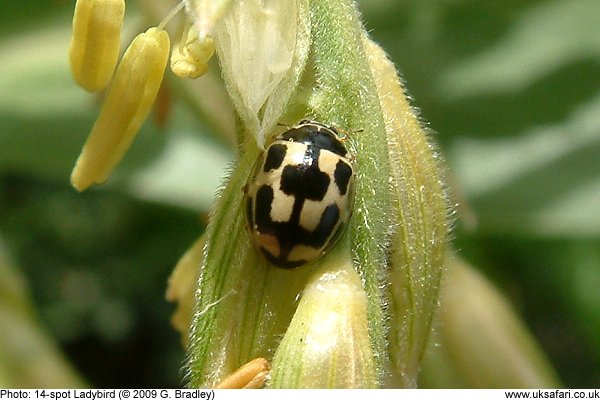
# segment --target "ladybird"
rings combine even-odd
[[[350,154],[335,128],[315,121],[303,120],[275,138],[258,158],[248,183],[244,188],[245,218],[251,240],[257,249],[275,266],[283,268],[294,268],[315,261],[334,245],[351,215],[354,195],[354,173]]]

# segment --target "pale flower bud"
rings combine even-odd
[[[421,360],[427,348],[432,326],[432,321],[439,304],[439,288],[444,265],[444,259],[449,228],[448,207],[440,157],[431,143],[425,130],[420,123],[415,110],[411,106],[393,63],[387,57],[384,51],[364,34],[363,41],[377,90],[386,128],[389,160],[392,206],[390,212],[395,218],[396,223],[392,225],[390,240],[389,290],[391,298],[389,307],[390,327],[387,333],[392,365],[392,383],[402,387],[416,387]]]
[[[233,373],[220,382],[219,384],[214,387],[217,389],[257,389],[263,387],[267,379],[270,367],[268,361],[263,358],[257,358],[245,364]]]
[[[182,342],[187,346],[188,335],[188,331],[192,317],[194,296],[197,281],[203,256],[203,252],[207,237],[203,235],[188,249],[178,262],[169,278],[166,299],[171,302],[177,302],[177,307],[171,319],[171,322],[175,329],[181,333],[182,337]]]
[[[439,315],[439,330],[436,335],[436,346],[431,346],[424,369],[424,381],[431,387],[459,387],[482,388],[554,388],[563,386],[540,347],[505,297],[483,275],[470,265],[454,256],[449,263],[441,298],[441,311]]]
[[[367,318],[367,298],[360,279],[353,267],[350,257],[346,260],[330,257],[321,270],[316,273],[307,285],[290,325],[279,346],[274,358],[271,376],[271,386],[277,388],[377,388],[377,374],[369,336]]]

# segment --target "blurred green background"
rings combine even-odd
[[[70,171],[99,109],[100,99],[76,87],[69,75],[67,57],[73,1],[16,1],[1,0],[0,29],[0,333],[0,385],[35,386],[50,382],[77,382],[67,364],[71,364],[87,385],[102,387],[180,387],[184,352],[169,319],[174,307],[164,300],[167,276],[178,259],[204,229],[203,217],[210,209],[211,199],[234,155],[225,142],[210,134],[210,118],[199,118],[190,103],[171,93],[166,120],[149,119],[128,155],[107,184],[80,194],[69,186]],[[448,162],[448,174],[455,201],[460,204],[454,242],[461,256],[477,267],[505,293],[539,341],[567,387],[600,387],[600,2],[596,0],[411,0],[364,0],[360,2],[366,26],[398,65],[408,88]],[[45,359],[62,360],[57,348],[66,355],[63,375],[44,379],[25,373]],[[144,30],[133,2],[128,2],[126,33]],[[30,331],[46,335],[38,338],[39,349],[29,344]]]

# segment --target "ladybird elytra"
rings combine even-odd
[[[248,232],[255,247],[275,266],[283,268],[294,268],[315,261],[336,243],[351,214],[354,190],[354,173],[350,155],[335,128],[315,121],[304,120],[276,137],[258,158],[244,190],[245,216]]]

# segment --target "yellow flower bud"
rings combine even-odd
[[[341,257],[329,257],[309,282],[304,291],[296,312],[286,332],[274,357],[271,375],[271,387],[276,388],[378,388],[377,373],[369,336],[367,317],[367,296],[359,276],[352,266],[352,261],[349,256],[345,260]]]
[[[77,0],[73,20],[73,31],[70,49],[70,62],[72,74],[77,84],[89,91],[96,91],[101,89],[107,84],[113,73],[120,52],[120,35],[125,9],[125,0]]]
[[[71,183],[78,190],[84,190],[94,183],[104,182],[129,147],[150,110],[162,81],[169,53],[169,37],[165,31],[153,27],[136,37],[125,53],[115,75],[114,82],[110,88],[105,102],[77,161],[71,177]]]
[[[206,241],[206,235],[202,235],[186,252],[178,262],[174,270],[169,278],[166,299],[172,302],[177,302],[177,307],[171,319],[171,322],[174,328],[182,334],[182,341],[187,347],[188,337],[188,332],[193,312],[193,305],[196,285],[200,271],[200,266],[202,262],[204,248]]]
[[[488,280],[472,266],[455,256],[450,258],[446,280],[442,290],[441,309],[439,316],[439,327],[435,345],[430,347],[424,370],[423,382],[430,386],[439,387],[498,388],[555,388],[563,386],[550,363],[522,321],[506,299]]]
[[[426,130],[421,126],[415,110],[411,106],[393,63],[386,57],[384,50],[364,34],[363,42],[377,90],[384,119],[387,136],[392,205],[390,212],[397,222],[390,229],[389,257],[390,265],[388,274],[390,301],[388,309],[390,313],[390,328],[387,332],[393,372],[391,381],[394,386],[409,388],[416,387],[421,360],[426,350],[432,326],[432,320],[439,303],[439,288],[444,265],[448,226],[448,207],[440,158],[428,138]]]
[[[184,37],[179,45],[174,48],[171,58],[171,69],[175,75],[181,78],[189,78],[194,79],[203,75],[208,69],[208,62],[214,53],[215,49],[212,37],[207,37],[199,39],[197,30],[191,29]]]

